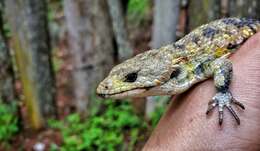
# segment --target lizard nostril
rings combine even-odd
[[[108,86],[105,86],[105,89],[108,89]]]

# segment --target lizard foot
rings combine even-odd
[[[233,109],[231,105],[234,104],[238,106],[243,109],[245,109],[244,105],[233,98],[232,94],[229,92],[219,92],[211,99],[213,100],[209,102],[208,107],[206,114],[207,114],[211,111],[217,106],[218,106],[219,118],[219,125],[222,125],[223,119],[223,113],[224,107],[226,107],[235,119],[238,125],[240,124],[240,120],[238,116],[234,110]]]

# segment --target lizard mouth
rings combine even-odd
[[[137,88],[130,90],[128,90],[116,93],[108,94],[97,93],[98,96],[104,98],[114,98],[119,99],[129,97],[145,97],[145,96],[141,94],[143,94],[151,88],[153,87],[144,87],[142,88]]]

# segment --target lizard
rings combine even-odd
[[[216,93],[209,102],[206,114],[207,114],[217,107],[219,112],[218,117],[219,125],[222,125],[223,121],[223,116],[225,107],[230,112],[235,119],[238,125],[241,123],[238,115],[231,106],[236,105],[245,110],[245,106],[234,98],[229,88],[232,77],[232,62],[228,59],[231,54],[235,53],[244,42],[260,30],[260,21],[252,19],[241,18],[223,18],[208,23],[198,27],[185,36],[174,43],[162,47],[157,49],[152,49],[139,54],[115,66],[108,75],[98,86],[96,91],[98,95],[107,98],[112,98],[143,97],[161,95],[176,95],[184,92],[197,83],[213,77]]]

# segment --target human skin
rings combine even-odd
[[[221,127],[218,123],[218,111],[217,107],[211,111],[209,115],[205,115],[208,105],[208,103],[216,92],[212,78],[196,85],[184,93],[174,97],[165,113],[146,144],[143,149],[145,151],[150,151],[154,150],[159,151],[222,151],[245,151],[260,151],[260,33],[257,33],[243,44],[243,46],[230,57],[233,63],[233,76],[230,89],[235,99],[244,104],[246,110],[244,110],[233,104],[234,109],[240,118],[242,124],[238,125],[235,120],[226,108],[224,110],[224,120]]]

